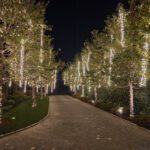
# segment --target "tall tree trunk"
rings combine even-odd
[[[27,80],[25,80],[24,85],[24,93],[28,92],[27,91]]]
[[[81,97],[85,97],[85,85],[82,85],[82,92]]]
[[[39,87],[40,86],[36,85],[36,92],[38,95],[39,91]]]
[[[135,114],[134,109],[134,93],[133,88],[133,84],[130,80],[129,84],[129,88],[130,98],[130,117],[134,117]]]
[[[34,109],[37,105],[36,100],[36,96],[35,87],[33,84],[32,89],[32,101],[33,101],[32,106]]]
[[[3,97],[2,92],[2,86],[0,84],[0,124],[2,124],[2,95]]]
[[[43,90],[43,86],[41,84],[41,91],[40,89],[41,94],[41,98],[42,100],[44,95]]]
[[[0,53],[0,124],[2,124],[2,107],[3,93],[3,57]]]
[[[98,99],[97,94],[97,87],[95,87],[94,90],[95,101],[96,103]]]
[[[46,97],[48,93],[47,86],[46,84],[44,87],[44,97]]]

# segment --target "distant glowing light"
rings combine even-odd
[[[95,104],[95,100],[90,101],[93,103],[91,104]]]
[[[117,110],[118,113],[123,114],[124,110],[124,108],[123,107],[119,107]]]
[[[15,117],[10,118],[13,120],[14,120],[17,118]]]

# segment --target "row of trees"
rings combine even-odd
[[[129,99],[130,117],[135,117],[135,112],[134,105],[135,107],[134,97],[135,97],[134,93],[138,88],[142,88],[146,87],[150,74],[149,63],[150,32],[150,21],[149,17],[150,11],[150,0],[145,0],[141,2],[132,1],[130,4],[131,8],[128,10],[124,9],[123,5],[119,4],[117,13],[110,17],[106,21],[106,26],[103,32],[95,31],[97,30],[92,31],[91,40],[84,43],[84,47],[82,49],[81,54],[77,55],[73,63],[69,65],[63,74],[63,78],[66,85],[70,86],[70,89],[75,93],[80,93],[81,97],[91,97],[93,94],[95,102],[100,101],[99,96],[102,88],[110,89],[113,88],[127,88],[129,89]]]
[[[53,50],[52,42],[52,38],[48,35],[52,28],[47,26],[44,20],[45,10],[46,5],[35,0],[2,0],[0,7],[0,67],[0,123],[2,119],[2,101],[4,100],[5,94],[7,91],[5,87],[10,87],[15,86],[18,84],[21,89],[26,93],[28,87],[32,88],[33,106],[34,108],[36,105],[35,98],[36,92],[40,91],[42,96],[48,94],[50,88],[52,93],[56,85],[57,72],[58,68],[58,64],[55,60],[55,53]]]

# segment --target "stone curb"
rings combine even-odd
[[[39,121],[28,126],[14,131],[4,134],[2,134],[0,135],[0,139],[10,135],[15,134],[17,133],[25,130],[35,126],[39,124],[45,120],[47,119],[50,114],[50,99],[49,97],[49,102],[48,111],[47,115]]]
[[[96,109],[101,110],[101,111],[111,115],[116,118],[120,119],[128,123],[129,124],[139,128],[145,131],[145,132],[149,132],[150,134],[150,130],[141,126],[140,126],[137,124],[125,119],[111,113],[101,109],[89,103],[85,103],[85,102],[77,98],[73,97],[73,98],[82,102],[86,104],[96,108]]]

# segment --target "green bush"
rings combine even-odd
[[[143,126],[150,129],[150,113],[149,115],[146,113],[145,112],[141,112],[137,117],[137,124],[140,124],[138,125]]]
[[[13,108],[13,105],[7,105],[3,107],[2,106],[2,111],[5,112],[7,112]]]
[[[134,98],[135,102],[135,112],[136,114],[140,114],[140,112],[145,112],[146,113],[147,112],[148,113],[150,106],[149,98],[150,98],[148,95],[149,91],[145,88],[140,88],[139,90],[135,92],[135,98],[134,96],[135,100]]]
[[[128,89],[124,89],[112,88],[100,88],[98,91],[98,100],[101,102],[109,102],[109,101],[115,105],[120,106],[127,106],[129,103],[129,96]]]
[[[97,101],[96,106],[104,110],[109,111],[113,108],[113,104],[112,103],[108,101],[109,102],[98,102]]]
[[[14,100],[16,105],[17,105],[23,102],[24,101],[31,99],[30,98],[30,97],[24,94],[20,93],[17,93],[19,94],[9,96],[9,99]]]
[[[3,121],[1,125],[0,123],[0,134],[2,134],[14,131],[25,127],[35,123],[39,121],[43,118],[48,114],[48,110],[49,102],[48,98],[41,99],[37,99],[37,106],[36,108],[32,108],[32,101],[31,96],[29,100],[24,102],[5,113],[3,115]],[[6,110],[8,110],[11,106],[7,105],[7,107],[2,107]],[[13,119],[14,118],[16,119]]]

